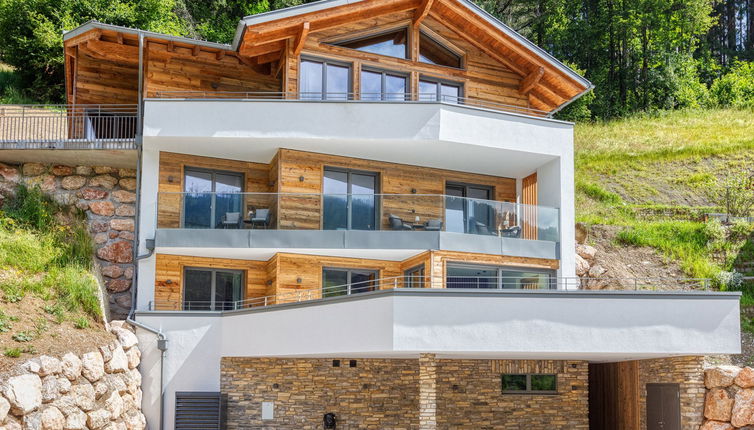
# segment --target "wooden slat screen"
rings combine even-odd
[[[537,226],[537,192],[537,174],[535,173],[522,179],[522,204],[527,205],[523,207],[522,216],[523,238],[528,239],[536,240],[538,235]]]

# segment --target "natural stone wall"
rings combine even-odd
[[[461,429],[488,430],[507,429],[549,430],[553,429],[588,430],[588,363],[581,361],[444,360],[429,354],[422,354],[420,359],[356,359],[356,367],[350,367],[350,359],[340,359],[340,367],[333,367],[333,359],[222,358],[221,366],[221,390],[228,398],[228,429],[256,428],[275,429],[321,429],[323,415],[328,412],[336,413],[338,428],[355,429]],[[543,395],[501,394],[501,373],[554,373],[558,373],[558,393]],[[262,402],[274,402],[274,419],[261,421]]]
[[[25,362],[13,376],[0,381],[0,429],[13,430],[76,430],[80,429],[139,430],[146,428],[145,418],[141,411],[142,392],[141,387],[141,376],[138,369],[141,354],[137,344],[137,339],[130,326],[117,322],[110,329],[116,338],[112,343],[80,356],[70,353],[58,358],[45,356]]]
[[[641,430],[647,430],[646,415],[646,404],[647,392],[646,385],[653,383],[672,383],[679,384],[681,416],[681,430],[698,430],[701,423],[705,392],[704,382],[703,357],[674,357],[668,358],[639,361],[640,413]]]
[[[437,360],[437,429],[512,430],[526,429],[531,430],[588,430],[588,363],[583,361],[446,360]],[[501,373],[555,373],[558,377],[558,394],[502,394]]]
[[[93,167],[83,166],[44,165],[36,163],[27,163],[21,166],[8,165],[0,163],[0,193],[12,193],[17,183],[23,183],[32,186],[38,185],[43,191],[50,194],[62,204],[75,205],[86,213],[96,248],[96,257],[101,269],[109,295],[110,319],[123,319],[131,308],[131,297],[130,290],[134,273],[133,254],[136,191],[136,171],[132,169],[120,169],[102,166]]]
[[[705,422],[699,430],[721,430],[750,429],[754,428],[754,369],[747,367],[741,368],[734,366],[720,366],[705,370],[704,383],[707,390],[705,398],[704,411]]]

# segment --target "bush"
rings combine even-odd
[[[748,62],[737,62],[728,73],[720,77],[713,82],[710,91],[712,99],[717,106],[724,107],[749,108],[754,108],[754,63]]]
[[[708,246],[724,241],[726,238],[726,233],[725,229],[719,221],[715,219],[711,219],[705,223],[702,231],[704,235],[707,239]]]
[[[716,186],[710,189],[709,195],[713,202],[724,209],[729,216],[736,217],[745,217],[749,216],[754,208],[754,180],[747,171],[740,171],[729,176],[723,180],[718,182]]]
[[[730,227],[729,230],[730,237],[735,240],[743,240],[747,238],[754,233],[754,224],[748,222],[743,220],[735,220]]]
[[[742,289],[744,282],[742,274],[734,271],[721,271],[716,274],[714,279],[715,285],[720,289],[726,291],[739,291]]]

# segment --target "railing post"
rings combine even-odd
[[[268,298],[266,295],[264,298],[264,306],[266,307],[268,304]]]

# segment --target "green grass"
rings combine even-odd
[[[94,246],[86,230],[86,222],[81,212],[59,206],[37,188],[30,189],[19,185],[14,197],[8,199],[0,211],[0,273],[7,273],[0,277],[0,288],[5,303],[16,303],[29,293],[48,302],[44,306],[44,311],[54,315],[57,322],[62,322],[68,315],[72,318],[82,314],[96,320],[101,318],[97,281],[90,271]]]
[[[0,104],[33,104],[38,102],[34,99],[28,96],[21,90],[22,86],[13,68],[0,62]]]

